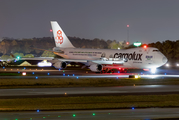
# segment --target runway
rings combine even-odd
[[[142,86],[125,86],[107,87],[87,87],[61,88],[31,88],[13,89],[0,89],[0,99],[9,98],[32,98],[39,97],[37,98],[44,97],[59,97],[78,96],[98,96],[125,95],[154,95],[174,94],[178,94],[179,92],[179,85],[144,85]]]
[[[126,86],[104,87],[86,87],[64,88],[31,88],[9,89],[0,89],[0,99],[26,98],[35,98],[62,97],[85,96],[109,96],[113,95],[117,96],[124,95],[158,95],[175,94],[179,94],[179,85],[141,85],[139,86]],[[111,119],[112,120],[116,120],[120,119],[125,120],[151,120],[157,118],[170,118],[172,117],[179,118],[179,108],[148,108],[146,109],[131,109],[109,110],[96,110],[74,111],[44,111],[36,112],[36,110],[28,112],[0,112],[0,119],[13,120],[31,120],[52,119],[54,120],[59,119],[63,119],[67,120],[76,119],[80,120],[84,119],[107,120]],[[77,78],[75,79],[84,78],[110,78],[114,77],[117,79],[124,78],[128,78],[132,74],[140,74],[141,78],[148,78],[152,80],[152,78],[169,78],[167,77],[174,78],[179,77],[179,73],[175,70],[160,70],[157,75],[147,75],[148,73],[140,70],[138,71],[126,73],[115,73],[97,74],[92,72],[88,70],[82,70],[78,68],[77,71],[75,69],[57,70],[53,68],[47,68],[25,67],[4,67],[6,68],[0,67],[0,71],[4,73],[17,73],[22,74],[22,72],[26,72],[29,76],[1,76],[1,78],[7,78],[20,79],[27,78],[38,79],[35,77],[42,78]]]
[[[177,120],[177,117],[179,120],[179,108],[147,108],[145,109],[129,109],[111,110],[92,110],[74,111],[53,111],[55,112],[49,111],[41,111],[37,112],[34,110],[35,111],[23,112],[6,112],[0,113],[1,119],[2,120],[42,120],[46,119],[51,120],[57,120],[61,119],[66,120],[74,120],[72,119],[82,120],[86,119],[89,120],[93,119],[94,120],[152,120],[156,119],[157,120],[161,120],[158,118],[169,118],[167,119],[160,119],[163,120]],[[176,119],[171,119],[174,118]]]
[[[19,74],[19,76],[1,76],[1,78],[11,78],[15,79],[28,78],[36,79],[37,78],[120,78],[128,78],[130,74],[131,75],[140,75],[141,78],[147,78],[151,79],[156,78],[178,78],[179,76],[179,74],[178,69],[166,69],[160,68],[156,74],[151,74],[150,72],[141,70],[128,70],[127,73],[120,73],[119,71],[115,71],[115,73],[105,73],[101,74],[99,73],[97,74],[93,72],[88,69],[74,68],[68,68],[63,70],[59,70],[52,67],[18,67],[20,66],[11,67],[7,66],[9,67],[0,67],[0,72],[3,73],[14,73]],[[22,72],[26,72],[27,76],[21,76]]]

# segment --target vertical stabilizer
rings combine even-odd
[[[56,46],[56,47],[67,48],[75,48],[71,43],[68,38],[63,31],[59,25],[56,21],[51,21],[51,24],[54,38]]]

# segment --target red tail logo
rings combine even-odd
[[[56,43],[58,44],[58,43],[62,44],[63,42],[62,31],[60,30],[57,31]]]

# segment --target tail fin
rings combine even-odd
[[[56,21],[51,21],[51,24],[54,38],[56,46],[56,47],[67,48],[75,48],[71,43],[68,38],[63,31],[59,25]]]

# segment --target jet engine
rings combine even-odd
[[[90,70],[94,72],[98,72],[102,71],[103,67],[101,64],[92,64],[89,68]]]
[[[67,66],[66,62],[60,61],[56,62],[52,65],[56,68],[59,69],[65,69]]]

